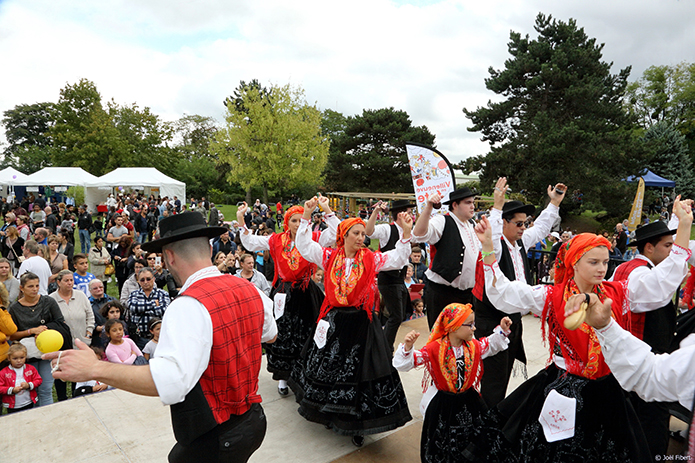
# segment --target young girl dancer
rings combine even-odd
[[[470,304],[453,303],[445,307],[436,320],[427,343],[422,350],[413,350],[413,344],[420,334],[415,331],[409,332],[394,354],[393,365],[397,370],[405,372],[422,365],[426,366],[424,385],[436,388],[436,394],[426,407],[421,439],[421,461],[426,462],[463,462],[464,451],[474,436],[481,415],[487,408],[479,392],[482,369],[482,360],[507,348],[509,342],[507,338],[512,321],[509,317],[504,317],[492,335],[479,339],[474,339],[475,317]],[[425,397],[431,396],[426,392]]]

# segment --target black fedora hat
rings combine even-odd
[[[675,234],[677,230],[669,229],[665,222],[657,221],[641,227],[635,230],[635,240],[629,242],[628,246],[639,246],[651,240],[662,236]]]
[[[532,216],[536,210],[535,206],[529,204],[527,205],[522,202],[517,200],[513,200],[505,203],[502,210],[503,216],[512,216],[517,213],[524,213],[528,216]]]
[[[197,212],[186,212],[162,219],[159,223],[160,238],[156,240],[150,241],[142,244],[141,248],[148,252],[161,252],[162,247],[168,244],[178,241],[191,238],[199,237],[214,238],[228,231],[226,228],[217,226],[213,227],[208,227],[203,216]]]
[[[399,200],[394,200],[391,205],[390,210],[395,213],[402,211],[409,208],[413,208],[417,206],[411,202],[412,201],[401,199],[397,199]]]
[[[447,201],[443,201],[442,204],[447,205],[453,202],[457,201],[473,196],[474,196],[478,193],[467,187],[463,187],[454,191],[449,195],[449,199]]]

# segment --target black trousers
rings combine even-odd
[[[56,391],[56,395],[59,401],[63,401],[68,399],[67,394],[67,385],[68,383],[64,381],[59,379],[54,379],[54,386]],[[74,382],[71,382],[71,393],[74,394],[76,385]]]
[[[472,289],[462,290],[446,285],[435,283],[428,279],[423,296],[427,314],[428,324],[430,329],[432,328],[442,310],[448,305],[452,303],[473,304],[475,298],[472,293]]]
[[[483,360],[483,372],[480,393],[489,408],[493,408],[505,398],[507,389],[516,357],[524,358],[522,338],[523,332],[521,318],[519,314],[508,315],[513,321],[510,335],[508,336],[509,344],[507,349],[500,352]],[[476,338],[487,336],[493,333],[494,328],[499,325],[501,319],[483,317],[476,314]]]
[[[384,331],[389,347],[393,353],[396,336],[410,302],[410,298],[409,293],[404,283],[392,285],[390,284],[379,285],[378,288],[380,292],[382,300],[389,313],[389,316],[384,327]]]
[[[202,462],[211,463],[246,463],[250,457],[260,446],[265,436],[267,424],[265,414],[260,404],[253,404],[249,410],[242,415],[233,416],[227,421],[221,424],[199,437],[190,444],[185,446],[179,443],[174,446],[168,456],[168,461],[172,463]]]
[[[633,392],[629,392],[630,399],[637,415],[647,440],[650,452],[653,460],[657,455],[661,457],[666,455],[669,443],[670,415],[668,403],[658,402],[646,402]]]

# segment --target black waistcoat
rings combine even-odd
[[[517,313],[513,314],[508,314],[497,309],[494,306],[488,298],[486,293],[483,291],[483,301],[476,300],[475,307],[476,318],[494,320],[489,325],[495,327],[503,317],[507,316],[513,321],[511,330],[520,330],[522,327],[521,314]],[[501,237],[502,251],[500,256],[498,256],[498,265],[503,274],[511,281],[516,281],[516,275],[512,258],[508,247],[504,237]],[[531,267],[528,258],[526,250],[521,240],[516,242],[520,247],[520,251],[527,285],[532,283]],[[516,358],[522,362],[526,362],[525,352],[522,343],[516,354]],[[485,336],[491,334],[492,330],[490,333],[479,332],[479,336]]]
[[[405,266],[402,270],[380,271],[377,276],[378,284],[383,285],[404,284],[405,272]],[[396,244],[400,238],[399,232],[397,226],[394,224],[390,224],[390,239],[382,246],[380,245],[380,251],[383,252],[389,251],[395,249]]]
[[[461,275],[463,265],[464,255],[466,250],[457,225],[452,217],[448,213],[445,217],[445,224],[443,232],[435,247],[436,253],[432,262],[431,270],[439,275],[445,280],[450,283]]]

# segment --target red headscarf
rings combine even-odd
[[[463,343],[465,368],[463,381],[460,382],[456,359],[448,334],[457,330],[473,312],[470,304],[453,303],[446,306],[439,315],[433,327],[425,349],[428,353],[430,360],[427,366],[428,372],[435,381],[438,388],[453,393],[462,392],[472,387],[477,387],[482,376],[481,351],[479,341],[474,339]],[[429,382],[425,376],[425,385]]]
[[[569,280],[573,278],[574,274],[574,265],[590,250],[597,247],[603,246],[610,249],[611,245],[607,239],[599,235],[595,235],[590,233],[582,233],[574,237],[566,243],[563,243],[558,252],[555,264],[555,286],[560,286],[564,288]]]
[[[292,216],[296,214],[304,215],[303,214],[305,209],[301,206],[296,205],[291,207],[285,212],[283,223],[284,231],[288,231],[289,229],[289,221]]]
[[[603,358],[600,345],[593,329],[585,324],[574,330],[568,330],[563,326],[566,299],[575,294],[579,294],[579,290],[574,280],[574,266],[589,250],[602,246],[610,249],[610,243],[604,237],[588,233],[584,233],[576,236],[562,245],[558,253],[556,262],[555,283],[551,294],[546,299],[543,315],[543,319],[547,321],[549,331],[553,334],[549,337],[546,332],[546,325],[542,324],[542,337],[548,340],[551,356],[559,347],[566,364],[566,368],[570,373],[590,379],[595,379],[608,375],[610,371]],[[591,292],[595,293],[602,303],[609,297],[613,300],[613,316],[620,325],[625,327],[625,317],[623,313],[624,294],[620,288],[623,283],[604,283],[595,286]]]
[[[336,243],[336,247],[340,248],[344,246],[345,236],[354,225],[360,224],[366,227],[365,223],[362,219],[358,218],[350,218],[342,221],[338,226],[337,230]]]

